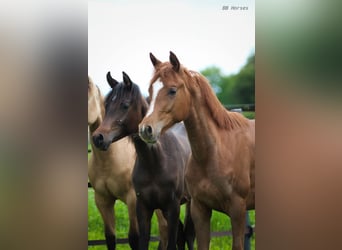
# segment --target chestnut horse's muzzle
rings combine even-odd
[[[157,137],[154,132],[153,127],[149,125],[143,125],[139,126],[139,134],[140,136],[145,142],[150,143],[155,143],[157,141]]]

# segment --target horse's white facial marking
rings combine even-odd
[[[153,92],[151,104],[146,115],[147,116],[149,116],[154,110],[154,109],[156,98],[159,92],[163,87],[163,83],[158,79],[157,81],[153,83],[152,88],[153,88]]]

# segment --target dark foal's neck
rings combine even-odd
[[[153,168],[159,160],[160,155],[159,148],[159,142],[158,142],[154,144],[149,144],[142,140],[139,135],[138,132],[138,125],[137,123],[136,130],[136,131],[130,135],[130,137],[135,147],[138,159],[139,159],[139,163],[143,165],[146,168],[153,170]],[[144,98],[143,98],[140,106],[141,108],[141,114],[142,114],[141,118],[139,122],[140,123],[145,115],[148,109],[148,105]]]

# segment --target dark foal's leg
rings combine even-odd
[[[180,201],[174,200],[174,202],[170,204],[167,210],[168,211],[163,211],[163,213],[167,220],[168,226],[168,241],[167,250],[174,250],[176,249],[178,225],[179,220],[180,206]]]
[[[186,203],[186,209],[184,227],[184,233],[187,244],[189,250],[193,250],[194,248],[195,230],[193,221],[191,215],[190,211],[191,201],[190,201]]]
[[[139,228],[139,250],[148,250],[148,248],[150,237],[151,219],[153,212],[154,211],[146,207],[144,203],[138,198],[137,201],[136,210]]]
[[[158,247],[158,250],[166,250],[168,237],[167,226],[167,222],[163,215],[162,211],[160,209],[156,209],[155,212],[157,217],[159,230],[160,239]]]
[[[107,247],[108,250],[114,250],[116,247],[115,226],[115,218],[114,209],[115,199],[104,197],[95,192],[95,202],[98,209],[99,210],[104,223],[104,227],[106,243]]]
[[[178,250],[185,250],[185,243],[186,241],[184,231],[184,226],[180,219],[178,223],[177,238],[177,244]]]

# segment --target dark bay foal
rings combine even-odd
[[[133,184],[136,192],[137,200],[137,215],[139,227],[139,250],[147,250],[150,237],[151,219],[154,209],[160,209],[167,221],[168,227],[168,239],[167,250],[185,249],[185,241],[187,242],[189,249],[193,249],[194,233],[194,229],[189,210],[190,198],[186,191],[184,179],[185,170],[191,151],[184,125],[181,123],[176,125],[162,135],[156,143],[152,144],[148,144],[141,139],[138,134],[138,126],[144,117],[148,109],[148,105],[142,95],[138,86],[131,81],[127,74],[123,73],[123,82],[119,83],[108,75],[110,78],[112,89],[105,101],[105,116],[103,121],[99,127],[93,134],[93,140],[95,145],[99,148],[105,150],[111,143],[119,140],[124,137],[129,136],[132,140],[136,150],[137,156],[132,176]],[[180,206],[182,201],[188,201],[184,231],[179,218]]]

